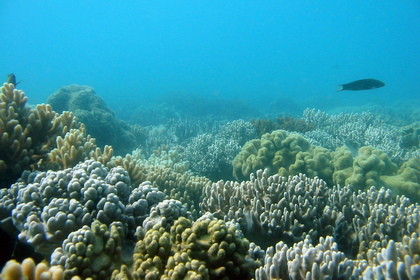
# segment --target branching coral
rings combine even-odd
[[[61,169],[71,167],[83,160],[97,156],[107,161],[112,155],[112,149],[106,147],[104,153],[96,149],[95,141],[86,132],[83,124],[77,122],[73,114],[69,112],[64,112],[60,115],[51,110],[51,105],[40,104],[33,108],[25,107],[27,99],[23,92],[14,88],[12,84],[4,84],[2,88],[0,109],[0,186],[5,187],[14,182],[24,170],[35,169]]]
[[[397,127],[387,124],[378,116],[368,112],[360,114],[353,113],[349,114],[330,115],[324,112],[307,109],[303,112],[304,118],[308,124],[312,124],[317,130],[304,133],[304,137],[310,140],[312,144],[321,146],[327,148],[332,151],[341,146],[345,145],[354,152],[363,146],[370,146],[385,151],[391,160],[398,164],[412,157],[413,151],[403,148],[403,139],[402,135]]]
[[[247,141],[256,137],[255,130],[251,124],[242,120],[238,120],[229,123],[220,128],[220,132],[214,135],[212,134],[201,134],[191,140],[185,149],[185,157],[192,171],[196,172],[200,175],[205,176],[214,180],[222,178],[231,178],[231,162],[239,151],[242,145]]]

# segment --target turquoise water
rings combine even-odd
[[[291,98],[300,103],[305,101],[305,107],[321,107],[328,102],[328,109],[346,105],[385,104],[419,97],[420,25],[420,2],[414,1],[209,1],[46,1],[2,1],[0,8],[2,16],[0,54],[0,68],[5,79],[11,71],[22,81],[19,87],[28,94],[32,104],[45,102],[48,96],[64,85],[77,84],[92,86],[117,113],[148,102],[159,96],[171,96],[181,93],[185,95],[201,95],[207,98],[236,98],[246,100],[262,108],[277,98]],[[385,81],[386,87],[372,91],[336,93],[337,85],[365,78],[373,78]]]
[[[216,218],[239,222],[245,237],[266,249],[281,240],[292,246],[303,240],[310,230],[315,237],[332,235],[342,254],[355,261],[360,242],[382,240],[382,249],[390,239],[386,257],[391,271],[398,254],[398,269],[404,261],[407,268],[415,259],[417,267],[410,273],[420,275],[418,252],[419,200],[420,70],[420,5],[419,1],[202,1],[19,1],[1,1],[0,79],[13,72],[20,82],[17,87],[25,92],[30,104],[46,103],[48,97],[61,88],[60,94],[49,100],[54,110],[66,100],[66,91],[73,88],[78,97],[77,118],[86,124],[87,132],[97,139],[97,146],[112,144],[115,155],[131,154],[139,169],[116,167],[109,184],[101,181],[116,164],[116,159],[108,160],[107,167],[88,161],[56,174],[69,178],[84,168],[96,168],[91,177],[97,179],[98,194],[106,186],[118,193],[110,204],[103,199],[87,192],[89,211],[76,223],[65,221],[61,212],[82,214],[81,210],[56,200],[49,184],[41,200],[38,196],[39,189],[28,183],[36,178],[47,184],[56,173],[23,173],[20,184],[9,184],[21,175],[21,171],[42,167],[51,151],[41,149],[26,163],[9,150],[24,143],[31,147],[32,140],[8,142],[21,132],[33,132],[25,115],[0,127],[0,247],[0,266],[13,257],[20,261],[29,256],[39,261],[52,253],[67,235],[62,232],[61,222],[66,223],[68,232],[74,232],[95,219],[108,225],[114,221],[127,222],[124,249],[132,253],[134,242],[143,235],[141,228],[154,207],[163,200],[165,192],[178,199],[179,215],[188,217],[186,205],[192,209],[191,220],[209,210]],[[282,195],[261,195],[263,183],[253,183],[257,203],[251,205],[248,193],[240,203],[229,192],[235,181],[246,181],[254,171],[261,182],[274,182],[278,177],[268,179],[268,174],[295,175],[312,171],[298,178],[319,176],[327,185],[314,192],[295,187],[311,199],[318,196],[328,201],[320,204],[334,203],[331,186],[341,184],[365,191],[374,184],[399,191],[414,202],[369,190],[372,197],[379,197],[375,203],[352,195],[351,189],[346,189],[336,214],[322,210],[311,211],[324,225],[304,214],[301,227],[274,218],[268,223],[262,209],[272,211]],[[385,86],[370,90],[337,92],[338,86],[362,79],[376,79],[384,82]],[[51,185],[71,186],[58,195],[66,199],[81,196],[78,192],[92,183],[78,177],[74,185],[57,179]],[[289,197],[294,203],[280,203],[278,217],[290,217],[285,206],[299,211],[309,205],[294,194]],[[140,200],[136,194],[141,181],[145,193],[159,191],[146,205],[132,206]],[[207,176],[202,182],[182,181],[181,176]],[[24,203],[40,203],[31,210],[31,219],[26,219]],[[278,129],[300,132],[284,141]],[[368,208],[380,218],[387,215],[387,222],[370,220]],[[390,206],[384,215],[381,206],[398,202],[398,213]],[[251,257],[261,260],[264,252],[254,247]],[[120,262],[110,265],[103,261],[104,270],[119,269]],[[100,98],[96,99],[90,87],[63,87],[73,84],[91,86]],[[292,166],[296,156],[295,174],[281,173]],[[170,171],[167,181],[153,172]],[[53,264],[62,264],[61,254],[54,254]],[[229,205],[229,213],[218,209],[220,203]],[[293,151],[290,162],[280,151]],[[43,208],[42,221],[31,223]],[[363,229],[357,219],[361,212],[364,216]],[[412,238],[409,257],[407,250],[408,235]],[[28,245],[32,240],[28,237],[36,237],[39,244]],[[220,180],[227,181],[226,185],[210,184]],[[231,209],[237,206],[238,210],[234,219]],[[115,214],[104,218],[101,206],[107,214]],[[51,231],[57,240],[49,240]],[[162,207],[176,207],[165,202]],[[10,115],[2,113],[0,121]],[[21,243],[16,242],[18,230]],[[15,171],[10,176],[4,170]],[[49,234],[39,234],[42,228]],[[384,223],[391,224],[389,232]]]

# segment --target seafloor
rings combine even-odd
[[[0,243],[1,279],[282,279],[420,279],[420,108],[419,104],[401,105],[406,109],[370,107],[336,114],[315,109],[288,106],[284,100],[273,104],[273,108],[288,107],[287,113],[271,110],[265,115],[240,100],[220,101],[176,97],[159,105],[136,108],[122,121],[90,87],[73,85],[61,88],[48,99],[47,104],[28,106],[26,95],[11,84],[4,84],[0,98]]]

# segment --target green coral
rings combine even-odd
[[[345,146],[339,147],[333,152],[321,147],[312,145],[304,138],[299,135],[288,133],[282,130],[277,130],[270,133],[264,134],[261,138],[248,141],[233,161],[233,174],[237,180],[244,180],[259,169],[268,169],[270,175],[277,174],[286,177],[302,173],[310,177],[318,177],[326,181],[328,185],[350,185],[356,190],[365,190],[372,186],[380,187],[384,186],[393,190],[395,194],[405,195],[414,201],[420,201],[420,160],[418,156],[409,160],[399,167],[394,163],[384,151],[368,146],[363,146],[354,154]]]
[[[344,146],[332,153],[332,160],[334,168],[333,179],[334,184],[345,185],[350,185],[357,190],[364,190],[372,186],[380,187],[384,186],[392,190],[395,194],[404,195],[415,201],[420,201],[420,158],[416,157],[407,161],[399,168],[392,162],[386,153],[370,146],[361,147],[358,151],[357,155],[353,156],[349,149]]]
[[[385,186],[381,176],[386,175],[393,175],[397,170],[397,166],[393,163],[391,161],[387,154],[382,151],[369,146],[359,148],[357,156],[353,158],[352,154],[346,147],[342,147],[336,150],[333,154],[334,164],[334,170],[333,178],[335,184],[346,185],[350,185],[355,189],[365,189],[371,186]]]
[[[235,235],[235,227],[229,227],[221,220],[204,219],[194,222],[182,217],[175,221],[169,233],[159,223],[146,232],[144,238],[137,242],[135,249],[133,270],[135,275],[142,279],[252,279],[254,270],[260,263],[245,258],[249,247],[249,241],[240,238]],[[114,271],[114,275],[119,274]]]
[[[390,176],[385,176],[381,177],[385,185],[392,190],[397,194],[402,194],[408,197],[417,202],[420,201],[420,157],[415,157],[405,162],[398,170],[396,175]]]
[[[277,130],[270,133],[264,134],[261,139],[255,139],[250,141],[245,144],[242,150],[235,158],[233,162],[234,172],[235,179],[241,180],[246,179],[253,172],[259,169],[263,169],[268,168],[272,174],[278,173],[280,175],[285,177],[302,173],[306,174],[311,177],[317,176],[331,183],[333,171],[331,161],[331,156],[328,150],[317,146],[313,146],[304,138],[296,134],[289,134],[283,130]]]

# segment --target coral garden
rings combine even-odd
[[[2,269],[0,279],[281,279],[420,279],[420,161],[418,123],[400,128],[388,123],[373,113],[329,115],[324,112],[306,109],[301,119],[282,117],[274,121],[266,119],[197,122],[179,119],[155,126],[128,125],[117,119],[104,102],[88,87],[71,86],[62,88],[50,98],[52,106],[45,104],[29,107],[24,93],[10,84],[4,84],[0,98],[0,239]],[[114,155],[114,143],[118,143],[118,134],[129,144],[117,147],[118,151],[131,148],[125,157]],[[108,143],[103,136],[99,148],[89,131],[96,136],[101,132],[112,136]],[[89,122],[100,116],[101,131],[95,131]],[[89,106],[79,100],[90,100]]]

